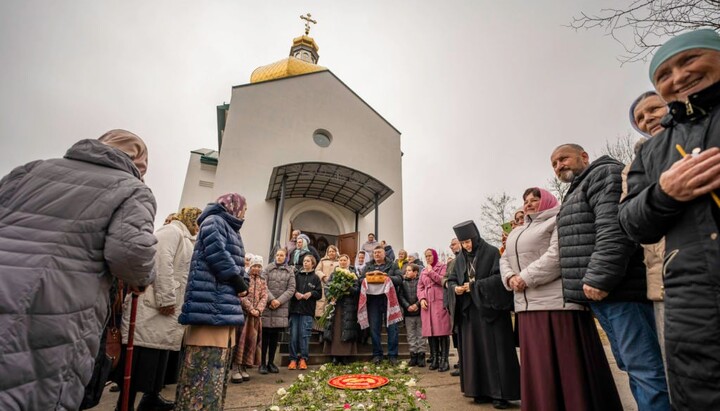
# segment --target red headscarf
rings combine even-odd
[[[233,216],[238,217],[242,211],[246,203],[246,199],[242,196],[236,193],[228,193],[219,197],[216,202],[220,204]]]
[[[425,252],[430,251],[433,256],[433,263],[430,265],[433,267],[437,266],[440,262],[436,250],[429,248]]]
[[[539,212],[556,207],[558,204],[558,200],[553,194],[546,190],[541,188],[537,188],[540,192],[541,196],[540,197],[540,203],[537,212]]]

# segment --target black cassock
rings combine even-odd
[[[467,397],[489,397],[493,399],[516,400],[520,399],[520,370],[516,352],[510,312],[513,308],[513,294],[503,287],[499,269],[499,250],[482,240],[473,238],[473,253],[463,250],[458,256],[452,271],[448,277],[448,292],[454,292],[454,287],[470,281],[470,292],[456,296],[454,322],[460,343],[460,376],[461,390]]]

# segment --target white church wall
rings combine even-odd
[[[184,185],[180,202],[178,209],[185,207],[196,207],[204,209],[206,205],[217,197],[214,193],[214,189],[215,175],[217,167],[212,165],[204,164],[200,162],[201,155],[197,153],[191,153],[186,174]]]

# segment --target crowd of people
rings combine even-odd
[[[644,136],[630,165],[605,156],[594,159],[577,143],[562,144],[547,154],[557,178],[571,185],[561,204],[551,192],[532,185],[522,193],[523,209],[515,213],[500,250],[486,241],[472,220],[454,225],[450,259],[442,262],[436,249],[426,249],[422,256],[393,248],[370,233],[354,259],[330,245],[321,259],[308,236],[294,230],[287,247],[277,247],[270,263],[245,251],[240,233],[247,210],[246,199],[237,193],[226,193],[204,209],[185,207],[154,231],[155,199],[142,180],[148,165],[147,147],[139,137],[124,130],[112,130],[96,140],[80,140],[60,159],[34,161],[17,168],[0,181],[0,320],[0,406],[3,410],[86,409],[96,404],[108,377],[123,385],[121,370],[107,354],[120,333],[123,347],[128,347],[130,304],[137,303],[133,350],[120,349],[120,364],[133,355],[130,391],[120,393],[134,405],[136,394],[143,393],[138,410],[223,409],[228,384],[249,381],[251,368],[263,374],[280,372],[275,360],[282,332],[289,331],[289,370],[307,370],[311,333],[322,334],[324,354],[343,364],[356,355],[367,329],[372,344],[372,362],[399,362],[399,326],[404,323],[409,345],[411,365],[444,372],[450,371],[450,340],[459,352],[455,371],[463,395],[502,410],[518,399],[523,410],[622,410],[622,405],[595,321],[603,329],[618,367],[628,373],[630,390],[640,410],[705,410],[720,409],[720,200],[716,192],[720,187],[720,36],[714,30],[696,30],[673,37],[656,51],[649,68],[653,89],[630,103],[630,124]],[[163,385],[177,383],[174,403],[159,396]],[[124,289],[123,313],[109,309]],[[387,343],[381,341],[382,326],[387,330]]]

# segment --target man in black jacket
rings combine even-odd
[[[373,363],[380,363],[383,358],[383,350],[381,340],[381,328],[387,313],[387,298],[384,294],[376,295],[367,295],[367,307],[373,350]],[[373,260],[367,263],[364,268],[360,279],[361,283],[368,273],[376,271],[382,272],[390,278],[395,288],[401,285],[402,281],[402,275],[397,271],[396,266],[391,259],[386,258],[384,247],[378,244],[373,251]],[[399,333],[397,324],[386,325],[388,337],[388,356],[391,363],[397,363],[399,344]]]
[[[665,130],[642,146],[628,173],[628,195],[620,207],[619,219],[622,227],[629,236],[642,243],[653,243],[665,236],[666,254],[663,272],[666,319],[665,341],[668,365],[668,377],[673,407],[679,410],[720,410],[720,251],[720,200],[713,196],[720,188],[720,65],[720,36],[715,31],[706,29],[689,32],[671,39],[657,51],[651,62],[650,77],[658,93],[669,105],[669,114],[661,121]]]
[[[621,175],[623,164],[607,156],[600,157],[592,163],[584,149],[576,144],[565,144],[556,148],[551,155],[552,166],[559,180],[571,184],[557,218],[557,224],[564,297],[566,301],[588,303],[606,333],[619,368],[628,372],[631,390],[640,410],[669,410],[670,406],[661,353],[655,329],[653,307],[646,298],[646,280],[642,248],[624,235],[618,223],[618,205],[622,189]]]

